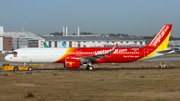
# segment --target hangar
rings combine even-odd
[[[119,36],[101,35],[80,35],[79,32],[80,32],[78,27],[78,35],[68,35],[67,32],[67,28],[66,30],[63,25],[63,35],[62,36],[58,35],[37,35],[23,29],[22,30],[21,32],[4,32],[3,26],[0,26],[0,51],[3,51],[3,45],[4,47],[3,40],[3,36],[5,40],[6,39],[4,42],[10,42],[5,44],[5,45],[9,45],[9,47],[7,47],[8,51],[12,51],[14,49],[29,47],[44,47],[43,44],[43,42],[47,42],[45,43],[50,47],[62,47],[61,41],[65,43],[67,47],[103,47],[104,45],[107,47],[113,47],[117,42],[119,47],[137,46],[138,47],[145,46],[146,44],[146,40],[142,38],[135,36],[127,36],[129,35]],[[66,34],[64,33],[65,31],[66,33]],[[10,47],[11,44],[11,49]],[[6,51],[5,49],[4,51]]]
[[[105,36],[97,35],[70,35],[68,36],[41,36],[41,37],[46,40],[45,41],[49,47],[62,47],[61,42],[64,42],[65,43],[67,47],[103,47],[104,45],[107,46],[114,46],[117,42],[120,48],[121,45],[122,46],[144,46],[146,41],[145,39],[139,37],[133,36],[115,36],[103,35]]]
[[[4,51],[3,50],[3,35],[4,29],[3,31],[3,26],[0,26],[0,52]]]
[[[28,31],[22,29],[22,32],[4,32],[4,37],[12,37],[12,45],[13,49],[23,48],[28,47],[28,41],[31,40],[36,40],[41,41],[39,42],[37,43],[39,43],[42,41],[44,41],[44,39],[40,37],[39,36],[32,33]]]

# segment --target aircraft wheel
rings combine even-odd
[[[34,68],[30,67],[29,66],[28,71],[33,71],[33,69]]]
[[[89,70],[93,70],[93,66],[89,66]]]
[[[18,66],[15,66],[14,69],[14,71],[18,71],[19,70]]]
[[[89,64],[86,68],[86,70],[89,70],[89,66],[90,68]]]

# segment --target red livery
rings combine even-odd
[[[64,63],[64,67],[69,68],[79,68],[79,67],[84,64],[88,64],[87,65],[86,69],[91,70],[93,69],[92,64],[97,63],[124,63],[138,61],[142,60],[156,57],[164,55],[170,53],[174,52],[174,50],[167,48],[170,35],[172,27],[172,24],[166,24],[155,37],[147,46],[143,47],[117,47],[118,45],[117,43],[113,48],[107,47],[103,47],[99,48],[99,47],[79,48],[72,47],[66,48],[27,48],[14,50],[13,54],[10,54],[5,57],[6,60],[12,62],[22,62],[26,63],[31,62],[43,62],[48,63],[46,62],[53,63]]]

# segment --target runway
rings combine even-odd
[[[3,63],[8,63],[13,66],[19,66],[20,64],[20,66],[24,64],[22,63],[15,63],[4,61],[0,61],[0,65],[1,67]],[[29,63],[32,64],[36,64],[49,65],[62,65],[62,63]],[[29,64],[28,62],[27,65]]]
[[[156,58],[145,60],[143,61],[173,61],[180,60],[180,57],[159,57],[157,58]],[[2,63],[11,63],[9,64],[13,66],[18,65],[23,65],[23,63],[15,63],[4,61],[0,61],[0,66],[2,66]],[[30,63],[33,64],[37,64],[50,65],[62,65],[62,63]],[[28,63],[27,62],[27,64],[28,64]]]
[[[121,70],[158,70],[162,68],[155,67],[151,67],[151,68],[144,66],[142,67],[144,68],[140,68],[136,67],[138,68],[134,67],[136,68],[131,67],[127,68],[119,67],[113,68],[115,67],[110,68],[102,67],[98,68],[98,66],[94,66],[93,72],[94,71],[109,71],[116,70],[114,71],[118,70],[116,71]],[[54,67],[46,69],[47,68],[43,69],[39,68],[34,70],[35,71],[88,71],[84,68],[74,69],[67,69],[62,67],[57,69],[54,68],[55,66]],[[151,62],[160,61],[175,61],[180,60],[180,57],[158,57],[160,58],[155,58],[143,61],[146,62],[153,61]],[[10,65],[15,66],[21,66],[24,64],[22,63],[13,63],[5,61],[0,61],[0,65],[1,67],[3,63],[10,63]],[[44,66],[48,65],[52,66],[54,65],[58,66],[56,65],[62,65],[62,63],[40,63],[44,65]],[[165,70],[176,69],[180,69],[178,68],[165,68]],[[1,72],[4,70],[0,70]],[[36,64],[38,63],[33,63]],[[157,65],[159,64],[158,62]],[[140,63],[142,63],[141,61]],[[40,64],[39,62],[38,64]],[[28,67],[28,64],[27,65]]]
[[[179,71],[180,68],[95,68],[91,71],[119,71],[125,70],[123,71],[130,70],[171,70],[178,69]],[[82,68],[78,69],[36,69],[32,71],[89,71],[91,70],[86,70],[85,68]],[[0,72],[12,72],[10,71],[6,71],[0,70]],[[17,71],[20,72],[28,72],[26,71]]]

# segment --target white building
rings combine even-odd
[[[85,35],[74,36],[76,35],[72,36],[40,36],[44,39],[45,39],[46,44],[50,47],[62,47],[61,41],[65,43],[67,47],[103,47],[104,45],[113,47],[117,42],[119,47],[124,46],[145,46],[145,41],[147,41],[139,37],[133,36],[122,36],[120,37],[116,36],[118,37],[112,36],[103,36],[89,35],[91,36]]]
[[[174,47],[180,47],[180,40],[170,40],[168,44],[169,46]]]
[[[3,26],[0,26],[0,50],[2,53],[3,49],[3,35],[4,37],[3,33],[4,31]]]
[[[12,37],[13,39],[12,44],[13,42],[13,49],[23,48],[28,47],[28,40],[38,40],[39,42],[39,47],[41,45],[41,41],[45,41],[45,40],[37,35],[34,34],[28,31],[21,30],[23,31],[21,32],[4,32],[4,36],[7,37]]]
[[[79,35],[81,34],[75,35],[67,35],[67,27],[66,27],[62,29],[65,30],[63,34],[65,36],[61,36],[45,35],[39,36],[32,33],[31,32],[22,30],[22,32],[4,32],[4,36],[7,37],[12,37],[13,39],[12,43],[13,45],[13,49],[24,48],[29,46],[30,47],[44,47],[43,44],[43,42],[47,42],[45,43],[50,47],[62,47],[62,43],[60,42],[64,42],[65,43],[67,47],[103,47],[105,44],[107,48],[108,46],[113,47],[117,42],[119,47],[136,46],[145,46],[145,44],[146,40],[142,38],[134,36],[116,36],[102,35],[104,36],[98,35]],[[4,49],[2,49],[3,43],[2,43],[3,41],[3,27],[0,27],[1,32],[0,33],[0,51]],[[80,33],[79,28],[78,29],[78,33]]]

